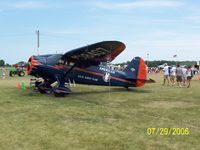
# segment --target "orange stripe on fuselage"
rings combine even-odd
[[[78,68],[73,69],[78,71],[87,73],[99,76],[103,76],[105,74],[94,72],[87,70],[79,68]],[[110,78],[115,80],[128,83],[133,84],[133,82],[129,81],[116,77],[111,76]]]
[[[80,68],[75,67],[73,70],[74,70],[86,73],[98,76],[102,76],[101,77],[105,74],[95,72]],[[116,77],[111,76],[110,78],[118,81],[125,82],[131,84],[135,84],[133,82],[125,80],[126,79],[123,79]],[[70,66],[62,65],[60,66],[58,65],[54,66],[53,67],[53,68],[58,69],[70,68],[68,67]]]

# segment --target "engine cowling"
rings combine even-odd
[[[28,61],[27,72],[29,75],[33,75],[33,68],[34,68],[40,64],[35,58],[34,56],[31,56]]]

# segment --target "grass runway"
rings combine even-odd
[[[17,82],[24,81],[28,87],[29,77],[21,78],[17,77],[5,79],[0,79],[0,149],[5,150],[44,150],[48,149],[53,150],[67,150],[65,149],[75,150],[137,150],[176,149],[197,150],[200,146],[200,81],[196,81],[196,76],[192,81],[191,88],[182,88],[167,86],[162,86],[162,79],[161,75],[152,75],[151,77],[157,81],[153,84],[147,84],[142,88],[134,88],[128,91],[122,88],[118,87],[113,88],[97,86],[79,85],[72,89],[73,93],[63,98],[56,98],[52,95],[43,95],[28,88],[21,90],[17,89]],[[189,131],[188,135],[173,135],[172,132],[166,134],[162,132],[162,128],[172,129],[175,128],[187,128]],[[155,128],[155,132],[150,135],[147,134],[147,128]]]

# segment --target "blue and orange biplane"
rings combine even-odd
[[[127,88],[130,87],[139,87],[144,85],[146,81],[147,75],[146,66],[144,61],[142,58],[138,57],[133,58],[131,62],[128,63],[126,68],[122,71],[118,71],[113,69],[106,65],[102,65],[102,61],[106,64],[114,60],[125,48],[125,44],[121,42],[117,41],[104,41],[89,45],[69,51],[64,54],[57,54],[45,55],[31,56],[28,61],[28,65],[27,70],[28,74],[36,77],[40,77],[44,79],[44,81],[38,85],[38,90],[42,93],[53,93],[57,97],[61,97],[72,92],[70,88],[64,85],[65,83],[70,81],[76,83],[92,85],[111,86],[119,86]],[[53,82],[57,82],[57,85],[53,87],[51,86]]]

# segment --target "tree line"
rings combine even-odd
[[[10,64],[6,63],[5,62],[3,59],[0,59],[0,67],[6,66],[8,67],[12,66]]]
[[[176,61],[162,60],[154,60],[152,61],[145,61],[145,62],[148,66],[149,67],[156,67],[160,65],[164,65],[162,64],[166,63],[170,66],[179,64],[180,65],[192,66],[197,64],[197,62],[195,61]],[[123,66],[130,62],[131,61],[126,61],[128,62],[119,63],[115,64],[118,65]]]
[[[156,60],[152,61],[145,61],[149,68],[150,67],[156,67],[160,65],[164,65],[162,64],[166,63],[170,66],[179,64],[180,65],[192,66],[197,64],[197,62],[195,61],[174,61],[160,60]]]
[[[4,60],[0,60],[0,65],[1,67],[5,65],[5,61]]]

